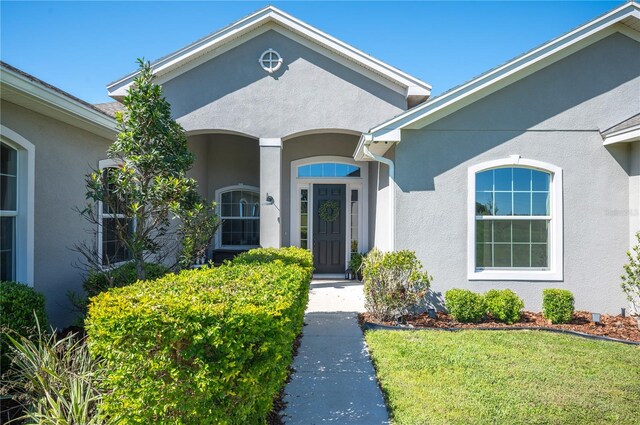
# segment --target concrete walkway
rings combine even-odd
[[[309,304],[306,314],[301,345],[293,366],[295,371],[285,390],[286,406],[283,419],[287,425],[300,424],[309,425],[329,423],[340,424],[364,424],[369,425],[388,424],[388,414],[375,375],[362,334],[357,322],[357,312],[363,311],[362,283],[348,281],[313,280],[311,287]]]

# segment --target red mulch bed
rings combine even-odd
[[[416,328],[456,328],[463,329],[486,328],[510,328],[535,327],[559,329],[612,338],[640,342],[640,329],[635,319],[631,317],[614,316],[602,314],[600,324],[594,324],[591,320],[591,313],[583,311],[574,312],[572,322],[565,324],[552,324],[539,313],[524,311],[520,321],[511,325],[497,322],[490,318],[478,323],[460,323],[444,312],[437,312],[435,320],[430,318],[427,313],[405,316],[400,324],[406,326],[410,325]],[[391,321],[387,322],[375,320],[369,313],[361,313],[360,322],[367,322],[396,327],[399,323]]]

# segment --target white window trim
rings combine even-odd
[[[102,259],[103,261],[103,218],[125,218],[123,214],[103,214],[103,202],[98,200],[98,219],[99,221],[97,237],[97,251],[98,263],[103,270],[107,270],[116,268],[133,260],[128,260],[107,264],[103,264]],[[113,159],[99,160],[98,170],[102,173],[105,168],[115,168],[121,166],[123,162]],[[133,224],[134,230],[136,225],[136,220],[134,217]]]
[[[563,281],[563,214],[562,169],[554,165],[539,161],[521,158],[517,155],[513,155],[508,158],[484,162],[468,168],[467,201],[467,279],[472,280],[501,280],[524,281]],[[475,177],[478,172],[506,166],[526,167],[543,171],[551,174],[550,191],[550,204],[551,216],[549,222],[550,227],[549,238],[550,249],[549,254],[549,269],[545,270],[512,269],[498,270],[494,269],[488,270],[477,270],[475,265],[476,257],[475,225],[476,221],[475,198]]]
[[[223,219],[221,212],[221,195],[227,192],[240,190],[253,192],[257,193],[260,200],[260,188],[258,187],[241,184],[226,186],[215,191],[215,197],[219,216],[222,222]],[[215,234],[214,244],[216,249],[227,250],[247,250],[259,247],[261,245],[223,245],[221,236],[222,232],[222,225]],[[255,219],[260,222],[260,216]]]
[[[16,252],[15,280],[34,287],[34,240],[35,230],[34,226],[35,188],[35,145],[19,134],[3,125],[0,125],[0,131],[1,141],[18,150],[18,164],[17,174],[18,178],[17,199],[18,212],[16,216],[15,248]]]
[[[360,252],[366,252],[368,247],[368,162],[359,162],[350,157],[332,156],[315,156],[291,161],[290,187],[290,246],[300,246],[300,194],[302,189],[308,189],[308,208],[307,239],[308,249],[313,253],[313,184],[345,184],[346,209],[345,244],[345,265],[349,264],[351,252],[351,205],[350,198],[352,190],[358,190],[358,200],[360,210],[358,220],[358,246]],[[298,168],[301,166],[327,162],[358,166],[361,170],[360,177],[298,177]]]

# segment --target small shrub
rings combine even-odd
[[[14,359],[13,366],[5,380],[8,384],[5,389],[23,408],[24,415],[19,418],[28,423],[48,425],[69,424],[104,425],[112,422],[99,416],[98,409],[101,400],[100,381],[98,373],[101,361],[91,358],[85,342],[77,338],[74,333],[58,340],[55,334],[47,335],[38,328],[38,334],[33,341],[24,337],[11,338],[11,352]]]
[[[488,291],[484,296],[487,312],[496,320],[503,323],[512,324],[520,320],[522,310],[524,307],[524,301],[518,297],[516,293],[509,289],[501,290],[497,290],[493,289]]]
[[[469,290],[455,288],[445,292],[445,305],[450,315],[456,320],[463,323],[477,322],[481,321],[486,311],[485,302],[483,295]]]
[[[427,272],[422,271],[422,264],[417,258],[414,252],[407,250],[383,253],[375,248],[365,257],[362,268],[364,284],[365,304],[366,310],[379,320],[393,320],[405,315],[420,305],[429,290],[431,279]]]
[[[8,354],[9,342],[7,335],[13,333],[22,336],[29,337],[35,333],[38,321],[45,329],[48,325],[45,309],[45,300],[44,295],[35,291],[33,288],[21,283],[2,281],[0,285],[0,350],[2,354],[1,367],[2,371],[6,371],[10,363],[10,358]]]
[[[623,266],[625,272],[621,277],[622,281],[621,286],[629,302],[631,315],[635,315],[640,316],[640,232],[636,232],[636,238],[638,242],[632,249],[633,250],[627,252],[627,255],[629,262]]]
[[[553,289],[549,288],[543,290],[543,316],[554,324],[561,323],[567,323],[571,321],[574,310],[574,297],[571,291],[562,289]]]
[[[167,275],[154,281],[139,281],[129,286],[110,290],[95,297],[90,305],[87,327],[92,354],[104,359],[105,385],[107,389],[102,406],[105,414],[120,418],[127,424],[165,423],[178,424],[245,424],[262,423],[271,409],[274,397],[284,386],[292,356],[292,343],[302,329],[312,271],[310,253],[298,248],[287,248],[282,250],[264,249],[250,251],[217,268],[204,268]]]

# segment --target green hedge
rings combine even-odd
[[[310,253],[299,249],[261,250],[252,251],[221,267],[185,271],[177,275],[168,275],[157,280],[138,282],[130,286],[110,290],[95,297],[90,307],[87,325],[91,354],[105,358],[105,378],[108,391],[104,398],[103,410],[106,415],[121,418],[124,424],[168,423],[175,424],[244,424],[263,423],[277,393],[284,386],[288,367],[292,360],[291,350],[293,341],[302,328],[312,270]]]
[[[29,338],[33,335],[37,333],[37,321],[45,333],[48,329],[48,323],[45,308],[45,299],[43,294],[36,292],[33,288],[21,283],[9,281],[0,281],[0,351],[1,355],[0,366],[1,372],[4,373],[10,365],[11,361],[8,353],[10,344],[7,334],[14,333],[12,338],[16,338],[16,334]]]

